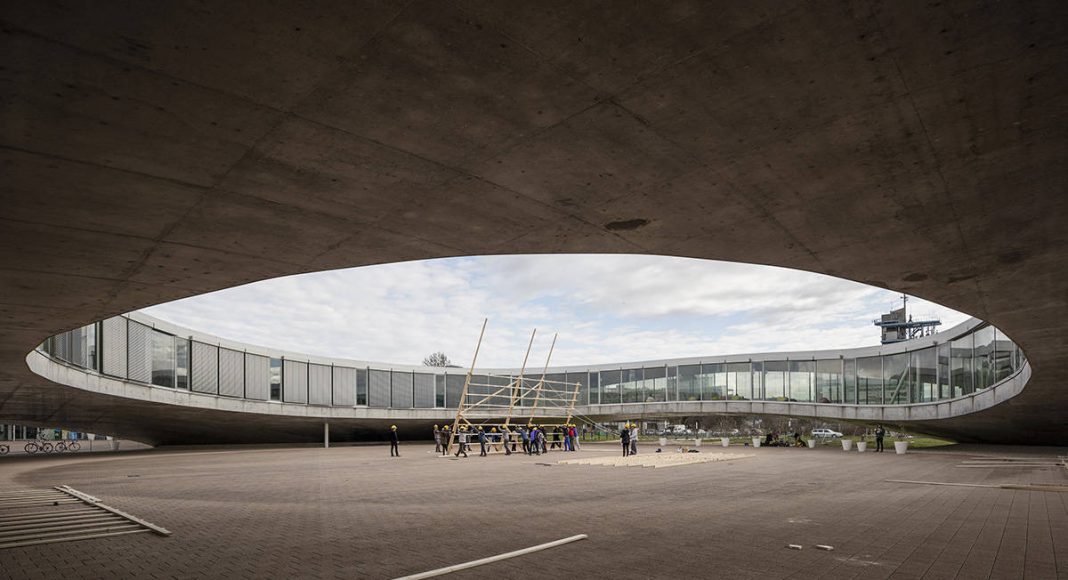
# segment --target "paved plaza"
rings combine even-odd
[[[169,539],[146,534],[5,550],[0,556],[0,578],[201,577],[264,578],[391,578],[472,560],[578,534],[588,534],[588,540],[454,574],[452,578],[1036,578],[1068,578],[1068,492],[892,483],[885,480],[1050,486],[1068,484],[1068,470],[1054,463],[1068,448],[962,447],[904,454],[843,452],[839,449],[702,448],[702,453],[748,453],[751,457],[659,469],[559,464],[559,460],[615,454],[617,446],[587,444],[582,452],[533,457],[439,458],[428,445],[406,444],[399,459],[390,459],[387,447],[176,449],[76,457],[9,457],[0,462],[0,484],[8,488],[42,488],[65,484],[175,532]],[[833,546],[833,551],[817,550],[816,544]]]

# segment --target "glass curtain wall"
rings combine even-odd
[[[727,363],[725,367],[727,378],[727,386],[728,398],[734,400],[749,400],[753,398],[752,387],[752,376],[749,362],[743,363]]]
[[[701,364],[693,364],[691,365],[679,365],[677,371],[678,375],[677,379],[678,387],[678,400],[683,401],[697,401],[701,400],[701,391],[699,383],[699,377],[701,373]]]
[[[844,386],[844,402],[848,404],[855,404],[858,402],[857,397],[857,384],[856,359],[849,358],[843,361],[843,370],[844,374],[843,378]]]
[[[910,362],[910,356],[908,352],[883,356],[884,404],[903,404],[908,403],[910,388],[909,378]]]
[[[175,383],[177,388],[186,389],[190,389],[190,340],[179,337],[174,337],[175,351]]]
[[[283,390],[283,360],[280,358],[270,358],[269,363],[269,400],[274,401],[281,401]]]
[[[938,400],[939,390],[937,379],[937,353],[934,347],[911,352],[911,389],[909,402],[915,403],[922,402],[930,402]]]
[[[787,399],[787,381],[788,361],[764,361],[764,396],[765,400],[783,401]]]
[[[938,400],[952,398],[952,390],[950,382],[950,344],[941,344],[936,347],[938,371]]]
[[[790,361],[789,384],[790,382],[789,396],[789,400],[801,402],[812,402],[814,399],[815,375],[816,367],[815,361]]]
[[[995,354],[995,329],[990,325],[979,329],[973,333],[973,370],[974,374],[973,383],[975,390],[984,389],[994,384]]]
[[[622,390],[624,403],[636,403],[644,401],[643,390],[643,369],[637,368],[635,369],[624,369],[622,372]]]
[[[622,379],[622,371],[618,370],[599,371],[601,390],[601,404],[617,404],[622,402],[622,394],[623,390]]]
[[[959,397],[973,392],[973,375],[972,371],[973,365],[972,335],[968,335],[950,342],[950,377],[951,397]]]
[[[816,361],[816,395],[815,402],[822,403],[842,403],[842,359],[826,359]]]
[[[1013,374],[1015,370],[1014,366],[1016,359],[1016,345],[999,330],[995,329],[996,333],[994,364],[994,383],[999,382],[1007,378]]]
[[[171,388],[175,387],[175,345],[174,336],[150,329],[151,367],[151,380],[154,385]]]
[[[599,373],[595,371],[588,373],[589,387],[589,404],[600,404],[600,392]]]
[[[662,365],[657,367],[646,367],[644,370],[644,393],[646,402],[665,402],[667,400],[667,369]]]
[[[857,404],[882,404],[882,390],[883,386],[882,375],[882,359],[878,356],[872,357],[862,357],[856,359]]]

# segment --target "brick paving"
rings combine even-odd
[[[862,454],[831,449],[746,449],[756,457],[666,469],[607,468],[555,464],[555,460],[616,452],[616,447],[587,444],[582,452],[529,458],[521,456],[456,459],[436,458],[429,446],[409,444],[400,459],[389,459],[387,447],[158,450],[117,455],[6,458],[0,462],[0,487],[21,488],[67,484],[175,532],[170,539],[147,534],[10,550],[0,553],[0,577],[295,578],[391,578],[492,555],[580,533],[589,534],[589,540],[455,574],[453,578],[932,578],[1068,578],[1068,493],[899,484],[884,479],[990,483],[1067,484],[1068,469],[1047,467],[957,468],[961,461],[977,453],[1053,459],[1067,450],[1048,448],[959,447],[949,452]],[[815,550],[815,543],[835,546],[831,552]],[[802,551],[784,549],[787,543],[803,544]]]

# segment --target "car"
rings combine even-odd
[[[818,428],[811,431],[811,436],[815,438],[821,438],[826,437],[835,438],[839,438],[843,436],[843,434],[832,430],[827,428]]]

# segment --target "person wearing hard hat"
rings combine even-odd
[[[433,430],[433,436],[435,444],[435,453],[439,453],[441,451],[442,437],[442,433],[438,425],[434,425]]]
[[[440,451],[443,456],[447,455],[448,451],[449,444],[451,443],[451,428],[447,425],[445,425],[441,433],[441,447]]]
[[[468,440],[468,435],[466,427],[458,427],[457,436],[458,447],[455,456],[458,457],[461,453],[466,459],[468,456],[466,451],[466,447]]]
[[[512,434],[508,426],[506,425],[501,428],[501,442],[503,443],[504,451],[507,456],[512,454],[512,450],[510,446],[515,444],[511,442]]]
[[[500,447],[501,437],[498,433],[497,427],[492,427],[491,432],[490,439],[492,447],[495,452],[500,452]]]
[[[396,425],[391,425],[390,430],[390,449],[391,457],[399,457],[399,439]]]
[[[629,424],[625,424],[620,431],[620,439],[623,449],[623,456],[626,457],[630,454],[630,433]]]
[[[638,447],[637,447],[639,435],[639,427],[637,423],[633,423],[631,426],[630,439],[630,443],[631,447],[630,454],[634,455],[638,453]]]
[[[487,456],[487,436],[482,426],[479,426],[477,436],[480,446],[480,457],[484,457]]]

